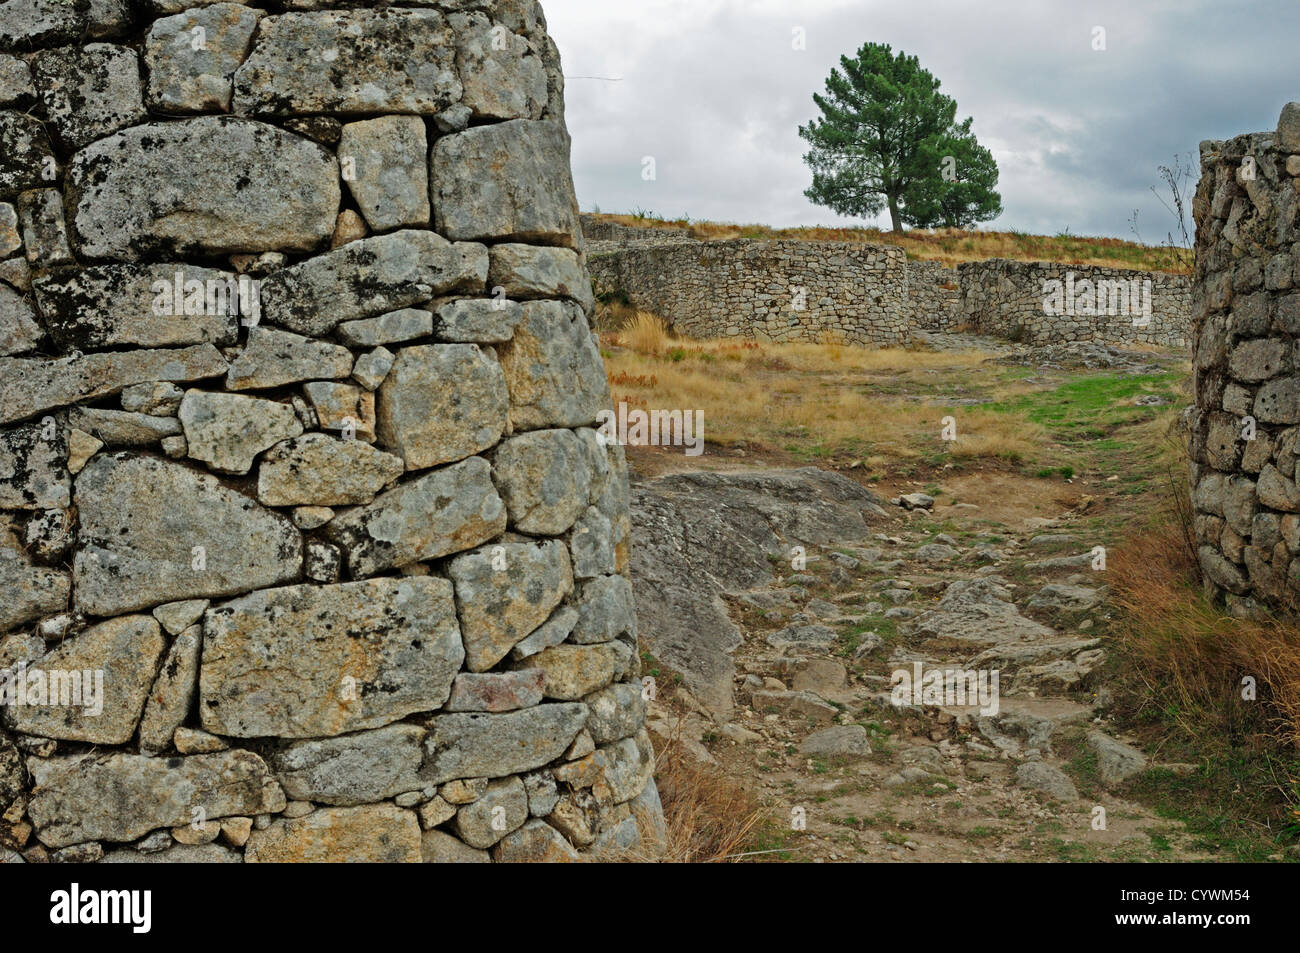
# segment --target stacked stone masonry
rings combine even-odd
[[[1234,610],[1248,614],[1262,607],[1294,607],[1300,594],[1300,491],[1297,487],[1297,456],[1300,451],[1300,223],[1297,218],[1300,177],[1300,102],[1284,108],[1277,131],[1201,143],[1202,177],[1193,203],[1196,224],[1195,331],[1196,403],[1190,414],[1192,499],[1200,563],[1208,592],[1225,598]]]
[[[633,306],[660,315],[683,334],[700,338],[745,337],[763,340],[823,342],[832,339],[855,345],[884,346],[909,343],[913,330],[941,332],[960,328],[1035,345],[1076,341],[1188,348],[1190,341],[1190,282],[1187,276],[1039,262],[987,261],[964,263],[953,269],[934,261],[910,260],[895,246],[789,240],[739,240],[708,242],[660,234],[678,231],[621,227],[584,216],[590,266],[598,294],[624,298]],[[1063,285],[1060,305],[1048,298],[1053,280]]]
[[[0,861],[570,861],[618,850],[652,851],[663,831],[643,702],[628,568],[629,488],[625,456],[593,428],[610,395],[589,320],[593,306],[571,177],[559,57],[534,0],[411,0],[394,6],[308,0],[244,3],[167,0],[7,0],[0,4],[0,589]]]

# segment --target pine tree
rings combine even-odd
[[[893,52],[889,45],[867,43],[852,58],[845,56],[827,79],[825,93],[812,96],[822,115],[798,130],[811,147],[805,158],[813,173],[812,186],[804,193],[814,202],[846,216],[871,217],[888,208],[893,230],[900,231],[905,223],[922,227],[941,225],[964,227],[996,217],[1002,210],[1000,197],[994,189],[998,174],[992,155],[978,143],[970,128],[972,119],[956,122],[956,101],[939,91],[940,82],[921,66],[917,57]]]

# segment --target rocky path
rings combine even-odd
[[[919,493],[887,503],[844,477],[815,470],[680,474],[637,485],[633,496],[641,550],[635,558],[642,639],[663,669],[680,679],[650,711],[651,729],[664,737],[678,730],[690,753],[754,787],[773,817],[768,856],[801,861],[1176,860],[1201,858],[1182,828],[1116,792],[1150,765],[1142,753],[1117,736],[1108,716],[1109,691],[1101,681],[1107,650],[1105,572],[1071,512],[1057,512],[1026,495],[989,506],[936,504]],[[980,698],[935,694],[936,671],[961,671]],[[896,691],[900,671],[921,683],[912,693]]]

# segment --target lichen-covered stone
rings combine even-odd
[[[205,344],[186,348],[141,350],[69,356],[56,359],[0,358],[0,424],[21,420],[41,412],[116,393],[128,386],[149,381],[193,381],[224,375],[228,365],[215,348]]]
[[[324,434],[311,433],[276,445],[264,455],[258,472],[258,499],[269,506],[328,506],[363,505],[372,501],[376,494],[399,478],[406,469],[401,458],[378,450],[360,440],[340,440]]]
[[[488,250],[479,244],[451,243],[431,231],[405,230],[350,243],[329,253],[271,274],[261,289],[265,321],[305,334],[325,335],[340,323],[381,315],[424,302],[438,295],[458,291],[483,292],[488,270]]]
[[[355,10],[290,13],[263,19],[252,51],[235,76],[234,110],[238,113],[282,116],[317,113],[348,115],[384,113],[435,114],[461,99],[462,87],[455,68],[455,43],[442,13],[426,9]]]
[[[15,106],[21,109],[27,108],[35,99],[35,92],[29,67],[26,61],[16,56],[0,53],[0,107],[8,107]]]
[[[568,552],[559,540],[535,543],[504,543],[484,547],[453,559],[447,573],[455,585],[466,655],[466,666],[470,672],[484,672],[492,668],[518,643],[545,622],[555,608],[572,591],[573,579]]]
[[[353,356],[347,348],[278,329],[262,326],[250,328],[246,345],[231,363],[226,382],[229,390],[267,389],[302,381],[340,379],[348,377],[353,368]]]
[[[576,247],[578,240],[578,211],[568,164],[570,143],[562,124],[548,121],[515,120],[473,128],[440,138],[434,145],[432,160],[432,195],[436,231],[454,240],[532,242]]]
[[[248,841],[245,859],[250,863],[421,863],[421,832],[414,812],[384,804],[357,807],[320,809],[303,818],[279,821],[264,830],[255,830]]]
[[[504,24],[496,23],[479,12],[450,17],[458,46],[456,60],[463,89],[461,104],[471,110],[473,117],[483,119],[535,119],[540,117],[547,104],[548,92],[544,65],[525,37],[510,31]]]
[[[470,549],[500,535],[506,527],[506,509],[491,481],[489,464],[478,456],[438,470],[385,492],[369,505],[337,516],[325,529],[330,538],[343,548],[350,571],[357,578]]]
[[[211,111],[229,111],[233,92],[233,75],[247,55],[261,12],[238,3],[216,3],[155,21],[146,36],[144,58],[148,73],[147,101],[150,108],[162,113],[187,113]]]
[[[200,625],[190,625],[178,634],[171,646],[155,681],[149,690],[139,731],[141,752],[145,754],[158,754],[165,750],[190,713],[197,691],[202,629]],[[205,602],[185,604],[204,606]]]
[[[68,171],[68,212],[77,248],[85,257],[129,260],[156,255],[196,256],[268,251],[311,251],[332,236],[340,200],[339,168],[333,155],[315,143],[263,123],[228,117],[204,117],[136,126],[94,143],[74,156]]]
[[[173,759],[162,759],[119,753],[80,760],[76,757],[50,764],[27,809],[42,845],[57,847],[94,840],[118,842],[132,841],[155,829],[188,825],[198,809],[209,820],[235,815],[252,815],[282,811],[286,800],[261,758],[245,750]]]
[[[484,673],[462,672],[453,683],[451,695],[444,709],[450,712],[506,712],[534,706],[542,702],[544,677],[540,671],[526,669],[512,672]]]
[[[385,800],[424,787],[420,772],[425,731],[417,726],[399,724],[326,739],[316,739],[292,743],[271,755],[271,763],[289,798],[334,806],[349,806]]]
[[[498,362],[475,345],[469,344],[411,346],[400,350],[376,397],[377,436],[381,445],[404,458],[408,470],[423,469],[458,460],[492,447],[499,441],[507,423],[508,396],[505,377]],[[455,380],[455,387],[446,386],[446,382]]]
[[[34,277],[33,288],[47,328],[56,345],[66,350],[92,350],[130,346],[168,347],[208,343],[226,347],[236,342],[240,314],[238,277],[232,273],[180,263],[139,265],[131,264],[109,265]]]
[[[493,456],[493,477],[507,508],[511,526],[519,532],[542,535],[557,535],[568,530],[587,508],[591,477],[588,461],[578,437],[570,430],[541,430],[522,434],[503,441]]]
[[[510,417],[515,430],[532,430],[550,427],[579,427],[593,424],[599,411],[609,404],[608,384],[599,352],[581,309],[572,303],[549,301],[534,301],[523,304],[523,317],[510,342],[498,350],[510,394]]]
[[[35,311],[22,295],[7,286],[0,285],[0,357],[23,354],[33,351],[40,342],[42,335],[41,327],[37,324]]]
[[[424,743],[431,782],[438,783],[459,778],[484,777],[495,778],[529,771],[552,762],[566,750],[582,727],[587,715],[586,705],[570,704],[545,704],[515,712],[497,714],[483,713],[448,714],[432,716],[426,723],[429,733]]]
[[[523,782],[517,777],[496,780],[490,783],[483,797],[457,811],[454,827],[457,834],[462,841],[474,848],[483,849],[489,848],[508,834],[522,826],[529,818],[528,801]]]
[[[66,231],[61,193],[55,189],[34,189],[20,194],[18,198],[18,209],[23,231],[23,241],[27,260],[34,270],[43,271],[75,264]]]
[[[449,342],[484,343],[503,343],[510,340],[516,327],[523,318],[523,310],[520,304],[498,296],[488,299],[464,299],[449,301],[440,305],[427,333],[431,332],[436,339]]]
[[[542,670],[545,676],[544,694],[548,698],[568,701],[580,699],[609,684],[628,668],[632,652],[625,642],[614,641],[609,643],[594,645],[575,645],[563,644],[546,649],[522,663],[517,664]]]
[[[0,431],[0,509],[39,510],[68,507],[71,502],[71,483],[66,463],[68,451],[66,430],[51,421]]]
[[[520,299],[555,298],[571,298],[589,312],[594,308],[594,298],[590,281],[576,253],[569,249],[509,243],[492,246],[488,284],[491,288],[501,289],[512,298]]]
[[[0,5],[0,50],[19,51],[38,46],[72,42],[79,38],[87,25],[87,7],[68,0],[8,0]]]
[[[292,581],[302,566],[302,538],[289,520],[257,505],[253,500],[222,485],[216,478],[167,461],[128,453],[98,454],[77,477],[75,500],[81,518],[74,567],[77,608],[95,615],[110,616],[189,598],[226,596]]]
[[[50,139],[43,124],[37,119],[22,113],[11,111],[0,111],[0,199],[11,199],[24,190],[50,185],[58,175]]]
[[[30,665],[27,672],[42,672],[49,687],[49,696],[40,703],[28,698],[28,704],[6,709],[6,721],[12,730],[45,737],[107,745],[125,744],[134,734],[167,644],[156,621],[149,616],[126,616],[95,625]]]
[[[12,523],[6,518],[0,518],[0,585],[7,596],[0,604],[0,633],[67,609],[71,590],[71,579],[65,571],[34,565],[16,537]]]
[[[544,821],[535,819],[529,821],[495,845],[492,850],[493,859],[499,863],[571,863],[579,861],[580,856],[563,836],[552,826]]]
[[[291,405],[235,394],[215,393],[192,390],[187,393],[177,414],[185,433],[189,457],[201,461],[218,472],[240,475],[249,472],[258,454],[282,441],[302,434],[303,429]]]
[[[79,149],[118,130],[144,121],[147,117],[144,105],[138,58],[136,52],[128,47],[98,43],[79,48],[73,47],[42,51],[31,60],[34,79],[47,113],[49,125],[60,145],[69,151]]]
[[[438,709],[445,701],[464,657],[450,582],[429,577],[378,579],[332,586],[299,586],[261,591],[210,609],[204,615],[204,643],[200,680],[200,713],[205,730],[222,736],[303,738],[326,737],[385,725],[414,713]]]
[[[428,225],[430,218],[426,129],[423,120],[414,116],[387,116],[348,124],[343,127],[338,149],[339,160],[348,187],[370,228],[376,231],[387,231],[395,228]]]

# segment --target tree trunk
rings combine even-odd
[[[903,226],[900,217],[896,197],[892,195],[888,197],[888,204],[891,221],[891,227],[894,232],[899,232],[903,231]]]

